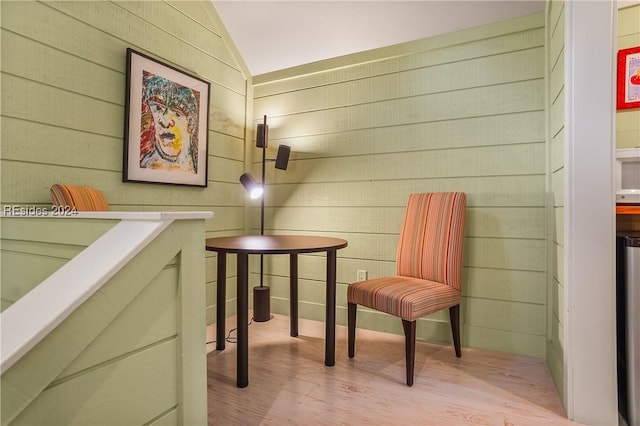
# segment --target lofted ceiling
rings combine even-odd
[[[544,11],[545,0],[519,0],[487,1],[483,0],[413,1],[279,1],[211,0],[253,76],[317,61],[428,37],[493,22]]]

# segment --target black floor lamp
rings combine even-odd
[[[265,114],[263,123],[257,125],[256,143],[256,147],[262,148],[262,172],[260,185],[257,183],[250,173],[245,173],[240,177],[240,181],[253,199],[261,197],[260,235],[264,235],[265,209],[265,200],[264,191],[266,188],[265,176],[266,152],[268,145],[268,132],[267,117]],[[270,287],[264,285],[264,259],[262,254],[260,257],[260,285],[253,288],[254,306],[253,319],[258,322],[267,322],[270,318]],[[282,170],[287,169],[291,149],[289,146],[280,144],[278,147],[276,159],[271,161],[275,161],[275,168]]]

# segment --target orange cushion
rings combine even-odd
[[[347,296],[348,302],[366,306],[396,316],[409,321],[413,321],[428,314],[459,304],[461,299],[461,292],[447,285],[431,281],[401,276],[393,276],[374,279],[353,283],[348,287]]]
[[[108,204],[102,192],[98,189],[87,187],[62,184],[56,184],[51,187],[50,193],[52,202],[55,206],[62,207],[69,207],[74,208],[78,211],[105,211],[109,210]]]

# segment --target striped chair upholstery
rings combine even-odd
[[[405,332],[407,367],[407,385],[413,385],[413,367],[415,356],[415,328],[417,319],[443,309],[449,308],[454,345],[456,354],[460,358],[459,306],[461,298],[462,249],[464,233],[466,194],[461,192],[411,194],[406,207],[397,250],[396,263],[397,276],[377,278],[353,283],[348,287],[347,296],[349,315],[348,321],[349,339],[349,357],[354,357],[355,347],[355,329],[357,305],[363,305],[401,318]]]
[[[100,190],[90,187],[61,184],[55,184],[50,188],[51,199],[54,205],[60,207],[67,207],[74,208],[78,211],[105,211],[109,210],[108,204],[103,194]]]

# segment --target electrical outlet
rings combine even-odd
[[[367,280],[367,277],[368,275],[366,270],[357,270],[357,281],[362,281]]]

